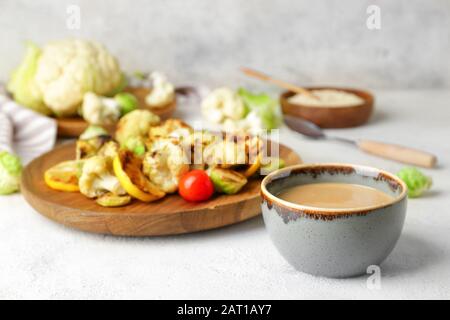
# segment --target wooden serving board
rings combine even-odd
[[[77,138],[86,130],[89,125],[83,118],[79,117],[73,117],[69,118],[56,118],[58,129],[58,136],[62,138]],[[140,108],[149,110],[160,117],[163,121],[171,117],[176,109],[177,103],[176,99],[171,103],[166,106],[159,108],[152,108],[145,104],[145,98],[150,91],[148,88],[134,88],[128,87],[123,91],[131,93],[136,96]],[[112,125],[104,128],[113,134],[115,130],[116,125]]]
[[[61,146],[31,162],[23,171],[21,189],[25,198],[34,209],[50,219],[71,227],[90,232],[126,236],[151,236],[180,234],[201,231],[225,226],[246,220],[260,214],[260,185],[261,179],[250,180],[240,193],[233,195],[215,195],[210,201],[199,203],[189,203],[176,194],[167,196],[159,201],[148,203],[136,201],[127,206],[120,208],[105,208],[97,205],[95,201],[87,198],[78,193],[67,193],[55,191],[46,186],[43,177],[46,170],[59,162],[75,158],[75,143],[69,143]],[[300,158],[294,151],[280,144],[280,157],[284,159],[287,165],[302,163]]]
[[[57,124],[57,129],[58,137],[63,138],[77,138],[87,129],[89,125],[83,118],[79,117],[72,117],[70,118],[56,118]],[[112,133],[115,131],[115,125],[112,125],[104,128],[109,132]]]

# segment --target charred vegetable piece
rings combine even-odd
[[[262,172],[264,174],[268,174],[274,171],[282,168],[285,167],[285,162],[283,159],[275,157],[270,157],[265,159],[265,164],[261,166]]]
[[[119,181],[112,171],[112,161],[110,158],[102,156],[95,156],[86,160],[83,166],[81,175],[79,179],[79,189],[82,194],[89,198],[95,198],[103,195],[109,192],[120,195],[126,194]]]
[[[255,174],[261,166],[261,158],[259,154],[258,156],[255,160],[253,164],[249,165],[249,167],[245,170],[244,175],[244,176],[248,178]]]
[[[117,141],[118,141],[122,147],[130,137],[143,137],[143,138],[147,136],[151,127],[160,124],[160,118],[148,110],[141,110],[137,109],[123,116],[119,121],[117,125],[116,136]]]
[[[111,161],[116,157],[119,151],[119,147],[118,143],[112,140],[111,140],[103,144],[103,145],[98,151],[97,155],[109,158]]]
[[[247,182],[247,178],[243,175],[235,171],[227,169],[219,168],[213,168],[210,172],[210,177],[214,185],[216,191],[227,194],[234,194],[240,191]]]
[[[143,172],[157,187],[167,193],[172,193],[177,191],[179,182],[182,176],[189,171],[189,159],[184,149],[176,139],[159,139],[153,143],[150,149],[145,155],[143,162]]]
[[[76,159],[79,160],[89,158],[96,155],[97,153],[106,142],[111,141],[111,137],[108,135],[103,135],[95,137],[85,140],[77,140],[76,147]]]
[[[146,178],[142,171],[142,159],[129,150],[121,150],[114,160],[113,163],[114,172],[123,187],[129,195],[144,202],[149,202],[157,200],[165,196],[165,193]]]
[[[93,138],[101,136],[108,136],[108,132],[102,127],[101,126],[91,125],[79,136],[79,139],[83,140],[87,140]]]
[[[149,140],[155,140],[159,138],[169,138],[188,139],[193,132],[193,129],[186,123],[178,119],[168,119],[161,124],[157,126],[152,126],[149,131]]]
[[[124,147],[128,150],[134,152],[134,154],[138,156],[142,156],[145,154],[146,150],[146,146],[143,137],[133,136],[128,138],[126,142]]]
[[[123,196],[119,196],[112,193],[109,193],[102,196],[96,200],[97,204],[104,207],[119,207],[124,206],[130,203],[131,201],[131,197],[127,195]]]
[[[67,192],[79,192],[79,178],[82,172],[83,162],[81,161],[66,161],[58,164],[52,167],[45,172],[44,176],[44,180],[49,187],[55,190]]]

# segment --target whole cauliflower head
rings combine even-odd
[[[117,124],[116,139],[123,147],[130,137],[147,137],[149,133],[150,127],[156,125],[160,123],[160,119],[158,116],[147,110],[139,110],[139,109],[131,112],[122,117]]]
[[[70,116],[75,115],[85,93],[90,91],[100,95],[105,95],[109,94],[119,87],[122,81],[122,73],[116,59],[101,45],[95,42],[73,39],[52,42],[43,47],[38,63],[35,78],[36,84],[41,93],[44,104],[52,110],[57,116]]]

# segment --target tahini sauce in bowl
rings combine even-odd
[[[297,94],[289,98],[288,100],[290,103],[310,106],[315,107],[335,107],[352,106],[356,106],[360,105],[364,103],[363,99],[357,95],[352,93],[340,90],[328,89],[322,89],[318,90],[310,90],[311,93],[319,99],[315,99],[306,95],[301,94]]]

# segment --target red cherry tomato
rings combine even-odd
[[[195,202],[206,201],[213,195],[214,191],[214,187],[212,182],[206,172],[202,170],[193,170],[183,175],[179,183],[179,194],[186,200],[191,202]]]

